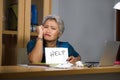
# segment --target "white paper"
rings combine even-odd
[[[54,67],[56,68],[70,68],[74,65],[73,64],[67,61],[65,63],[59,64]]]
[[[49,64],[58,64],[66,62],[66,61],[68,57],[68,48],[45,48],[45,53],[46,63]]]

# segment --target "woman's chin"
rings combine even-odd
[[[48,41],[53,41],[50,39],[46,38],[43,40]]]

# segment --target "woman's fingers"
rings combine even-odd
[[[75,64],[76,60],[77,59],[73,56],[69,56],[71,57],[68,57],[67,61],[69,61],[71,63]]]
[[[42,38],[43,34],[43,26],[41,25],[36,27],[36,31],[38,35],[38,37]]]

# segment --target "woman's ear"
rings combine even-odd
[[[62,36],[62,32],[60,32],[59,35],[60,38]]]

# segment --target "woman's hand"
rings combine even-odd
[[[37,26],[36,29],[37,35],[38,33],[38,38],[43,38],[43,26],[41,25],[39,26]]]
[[[75,64],[77,60],[76,59],[74,56],[69,56],[71,57],[68,57],[67,61],[68,61],[73,64]]]

